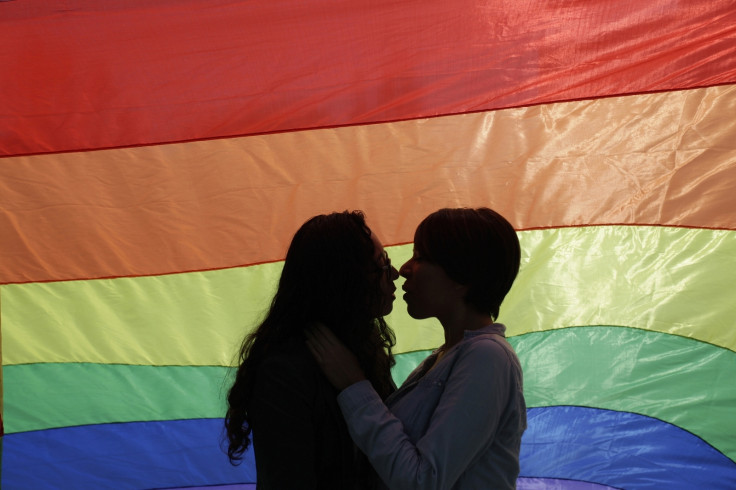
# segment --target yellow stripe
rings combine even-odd
[[[733,286],[736,282],[736,231],[654,227],[612,226],[541,230],[522,234],[523,259],[521,273],[501,309],[500,320],[509,325],[511,335],[571,326],[590,325],[619,325],[656,331],[700,340],[736,351],[736,331],[733,315]]]
[[[509,326],[509,336],[576,325],[621,325],[690,337],[736,351],[736,334],[731,307],[736,276],[736,232],[658,227],[609,226],[536,230],[519,233],[524,254],[521,273],[501,310],[500,320]],[[268,305],[280,271],[281,262],[244,268],[150,277],[12,285],[3,286],[2,321],[6,364],[45,362],[85,362],[154,365],[229,365],[244,332],[255,324]],[[388,320],[398,335],[397,353],[434,348],[442,342],[442,330],[435,320],[415,321],[409,318],[400,295]],[[411,245],[387,248],[395,264],[402,264],[411,254]]]
[[[74,362],[117,363],[141,365],[230,365],[242,335],[268,307],[282,263],[272,263],[253,267],[174,275],[103,280],[28,284],[3,286],[4,303],[2,313],[6,352],[5,364],[18,364],[40,362]]]

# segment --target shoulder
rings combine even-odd
[[[274,347],[259,365],[256,372],[250,411],[253,418],[267,419],[277,414],[293,416],[298,413],[300,417],[312,417],[317,409],[335,398],[332,388],[322,374],[305,345],[301,346],[298,340]]]
[[[467,338],[463,342],[461,346],[462,350],[465,355],[481,356],[486,355],[500,355],[506,357],[510,347],[505,338],[499,335],[491,334],[482,334]]]
[[[311,365],[316,366],[309,352],[305,341],[297,338],[290,338],[273,346],[262,362],[260,367],[278,367],[282,366],[296,369]]]
[[[288,384],[295,385],[304,384],[303,388],[306,388],[320,379],[318,367],[308,350],[305,343],[295,339],[289,339],[272,348],[257,368],[256,379],[256,384],[269,383]]]
[[[514,370],[519,364],[518,359],[510,344],[500,335],[485,334],[471,337],[463,341],[458,352],[458,362],[480,366],[486,366],[495,370],[499,369]]]

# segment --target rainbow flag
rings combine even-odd
[[[225,400],[238,343],[267,309],[291,235],[308,217],[325,212],[361,208],[397,265],[409,257],[414,228],[424,216],[442,206],[489,206],[504,214],[517,228],[523,250],[522,269],[500,315],[524,368],[529,427],[523,438],[519,489],[736,488],[736,62],[736,7],[732,0],[586,2],[581,0],[492,2],[488,1],[166,0],[0,1],[0,333],[2,337],[2,489],[255,488],[256,474],[251,452],[240,467],[230,467],[221,445]],[[388,320],[397,334],[397,383],[443,338],[437,322],[410,320],[400,299]]]

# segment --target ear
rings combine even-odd
[[[461,284],[455,282],[454,287],[453,285],[453,290],[456,291],[459,297],[464,298],[469,290],[470,286]]]

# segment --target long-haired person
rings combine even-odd
[[[391,489],[514,489],[518,475],[521,437],[526,427],[526,410],[522,387],[522,370],[516,354],[504,337],[505,326],[495,322],[502,302],[514,282],[520,263],[520,246],[514,229],[506,219],[488,208],[468,209],[441,209],[422,220],[415,233],[413,257],[401,267],[400,273],[406,280],[403,286],[408,313],[415,319],[436,317],[443,327],[445,342],[413,371],[399,389],[384,401],[347,350],[327,331],[318,327],[310,331],[308,345],[330,380],[340,391],[338,401],[354,440],[367,456],[386,486]]]
[[[336,391],[322,373],[305,345],[304,331],[313,321],[325,325],[349,350],[381,400],[396,390],[391,377],[393,334],[382,317],[391,311],[398,272],[391,264],[379,240],[366,224],[364,215],[357,211],[314,216],[303,224],[294,236],[287,253],[277,290],[264,320],[245,337],[241,347],[236,377],[229,393],[225,427],[228,440],[228,456],[235,465],[252,443],[256,464],[258,489],[352,489],[373,488],[378,480],[370,465],[351,440],[336,400]]]

